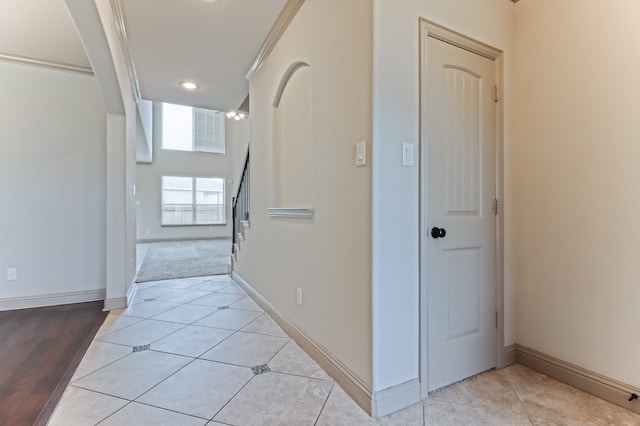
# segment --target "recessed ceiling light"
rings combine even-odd
[[[194,90],[198,88],[198,86],[196,83],[188,81],[184,81],[180,83],[180,85],[181,87],[187,90]]]

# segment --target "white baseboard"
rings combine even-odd
[[[380,418],[420,402],[420,383],[417,379],[380,391],[374,392],[343,364],[328,351],[295,326],[245,280],[234,271],[232,277],[291,337],[297,343],[368,413],[375,418]],[[640,394],[640,389],[631,386],[542,353],[518,344],[514,344],[504,348],[504,367],[518,363],[634,412],[640,413],[640,400],[628,401],[631,394]]]
[[[420,382],[417,378],[415,379],[393,387],[385,389],[381,391],[373,392],[371,406],[371,416],[375,418],[380,418],[404,409],[421,401],[421,389]]]
[[[136,274],[130,284],[126,295],[126,307],[130,306],[137,287],[136,278],[137,278],[137,274]]]
[[[20,298],[0,299],[0,311],[35,308],[42,307],[60,305],[98,301],[104,300],[106,295],[106,290],[91,290],[76,292],[70,292],[33,296]]]
[[[136,285],[137,285],[135,281],[136,277],[134,275],[134,278],[130,284],[126,294],[124,297],[119,297],[106,299],[103,311],[108,311],[118,309],[124,309],[131,305],[131,302],[136,289]]]
[[[504,348],[504,356],[503,360],[505,368],[516,363],[517,361],[517,352],[516,344],[511,345]]]
[[[518,363],[539,372],[617,405],[640,414],[640,401],[637,399],[633,401],[627,401],[632,394],[640,395],[640,389],[634,387],[556,358],[516,343],[516,358]]]
[[[120,297],[118,298],[114,298],[106,299],[103,311],[108,311],[118,309],[124,309],[128,306],[127,303],[127,298],[125,297]]]
[[[325,348],[316,342],[293,324],[285,317],[266,299],[250,285],[247,281],[234,271],[232,277],[249,295],[259,305],[280,325],[287,334],[331,376],[351,397],[354,401],[364,409],[368,414],[372,414],[372,390],[348,368]],[[391,406],[396,399],[388,396],[383,390],[380,394],[383,410]],[[418,399],[420,394],[418,386]]]

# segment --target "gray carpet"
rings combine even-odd
[[[142,282],[163,280],[192,277],[225,274],[229,273],[228,266],[231,250],[231,239],[219,239],[217,240],[204,240],[169,242],[151,243],[145,258],[137,275],[136,282]]]

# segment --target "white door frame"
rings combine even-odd
[[[419,346],[421,398],[428,398],[428,313],[426,260],[428,255],[427,244],[428,219],[427,214],[428,187],[427,182],[427,160],[425,155],[428,135],[425,128],[427,121],[425,103],[428,95],[426,91],[428,50],[427,36],[432,37],[493,60],[495,64],[495,81],[498,88],[495,116],[496,142],[496,193],[499,208],[496,218],[496,307],[498,314],[496,368],[504,368],[504,261],[503,248],[504,244],[503,186],[503,73],[503,53],[499,50],[455,32],[425,19],[420,18],[420,72],[420,86],[419,90],[420,98],[420,195],[420,289],[419,293],[420,325],[420,342]]]

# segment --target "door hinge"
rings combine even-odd
[[[494,212],[496,216],[498,215],[499,211],[499,203],[497,199],[498,198],[494,199]]]
[[[494,87],[494,102],[498,102],[499,101],[498,92],[498,88],[496,84]]]
[[[495,313],[495,327],[498,328],[498,321],[499,315],[497,310]]]

